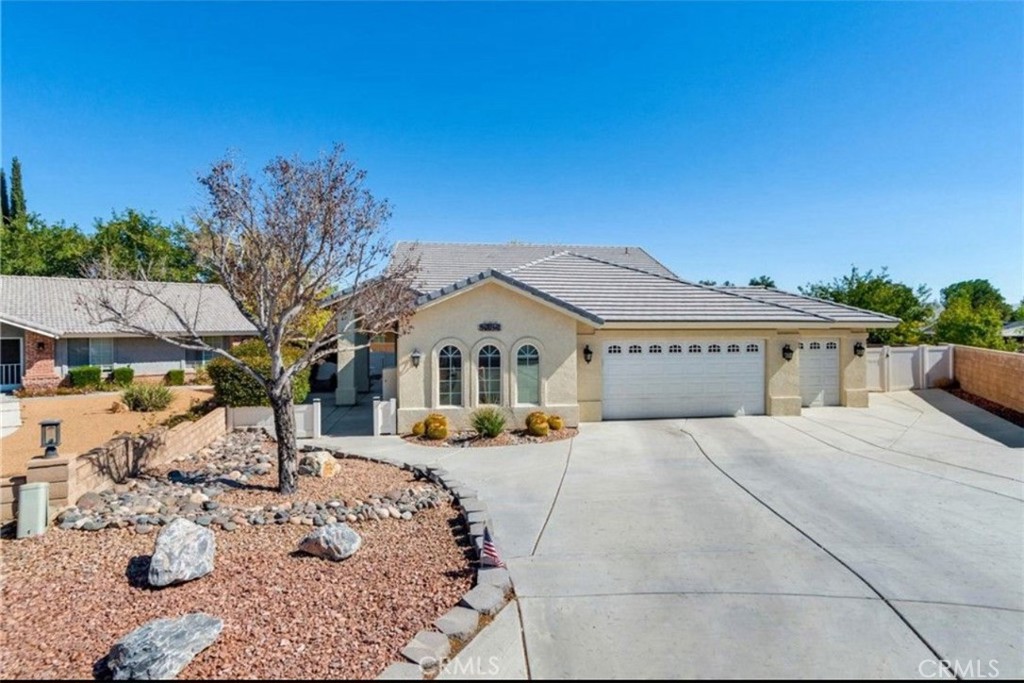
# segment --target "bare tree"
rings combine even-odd
[[[363,186],[365,174],[345,159],[342,145],[312,161],[276,158],[265,167],[260,181],[240,170],[230,158],[217,162],[199,181],[208,192],[208,204],[195,214],[191,245],[200,267],[213,275],[257,331],[271,358],[268,372],[204,341],[197,327],[201,305],[188,311],[172,285],[160,282],[154,264],[139,264],[130,272],[116,270],[107,259],[96,264],[91,274],[98,278],[83,302],[96,322],[111,322],[124,331],[146,335],[189,349],[210,351],[240,366],[265,389],[274,414],[278,448],[279,489],[286,494],[297,490],[298,462],[294,420],[292,378],[336,349],[339,338],[355,331],[369,336],[405,329],[416,301],[411,284],[419,264],[393,261],[384,226],[391,213],[386,202],[376,200]],[[297,350],[287,355],[298,358],[289,363],[284,350],[290,347]]]

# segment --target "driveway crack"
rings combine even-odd
[[[569,450],[567,454],[564,468],[554,497],[543,524],[531,551],[530,556],[536,555],[540,543],[552,516],[566,478],[567,473],[570,464],[575,438],[569,440]]]

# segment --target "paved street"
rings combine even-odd
[[[1024,555],[1024,431],[941,391],[873,395],[871,409],[808,408],[800,418],[759,417],[585,424],[574,441],[517,448],[438,450],[406,444],[395,438],[345,437],[323,441],[350,451],[380,454],[416,462],[437,462],[480,492],[491,512],[497,538],[510,566],[518,598],[480,653],[501,651],[501,676],[534,677],[916,677],[936,672],[935,659],[955,660],[979,673],[992,659],[1001,676],[1024,676]]]

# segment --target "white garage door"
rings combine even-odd
[[[803,407],[839,405],[839,352],[837,340],[806,340],[799,344],[801,393]]]
[[[746,415],[764,414],[764,340],[724,341],[692,340],[613,342],[603,345],[603,419],[630,419]]]

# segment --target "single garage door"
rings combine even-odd
[[[839,349],[837,340],[805,340],[799,344],[799,354],[802,404],[806,407],[839,405]]]
[[[612,342],[603,345],[603,418],[608,420],[710,416],[756,415],[764,413],[764,340],[724,341],[692,340]]]

